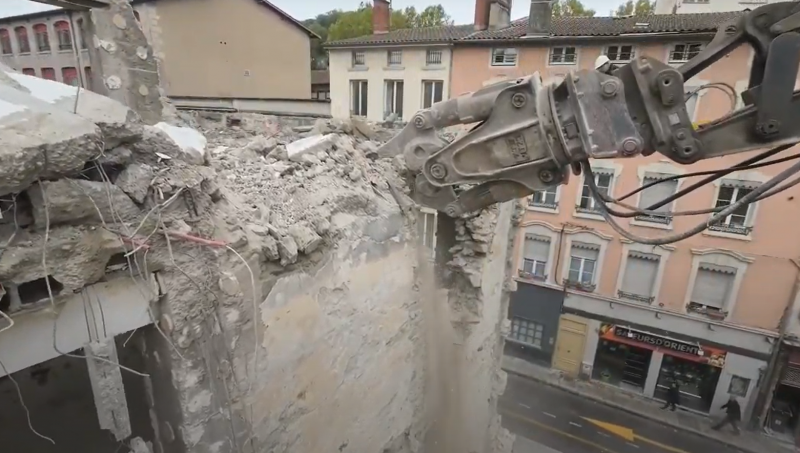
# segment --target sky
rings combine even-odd
[[[269,0],[274,4],[297,19],[302,20],[310,18],[333,9],[353,10],[357,8],[361,0]],[[472,23],[474,16],[474,0],[393,0],[393,7],[397,9],[412,6],[420,10],[432,4],[441,4],[457,24],[465,24]],[[4,17],[46,10],[53,7],[26,0],[0,0],[0,17]],[[592,0],[584,0],[583,3],[589,8],[594,8],[599,16],[609,15],[610,11],[624,1]],[[526,0],[514,0],[512,16],[515,19],[527,16],[530,3]]]

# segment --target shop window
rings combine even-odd
[[[709,413],[721,372],[721,368],[710,364],[664,354],[654,396],[658,399],[665,400],[670,383],[674,380],[678,382],[680,393],[680,406],[701,412]]]
[[[0,47],[3,55],[9,55],[13,54],[13,50],[10,35],[8,29],[0,29]]]
[[[551,211],[557,211],[558,207],[559,186],[554,187],[549,187],[545,189],[534,191],[529,202],[529,207],[545,209]]]
[[[56,31],[59,48],[60,51],[67,51],[73,49],[73,44],[70,27],[68,22],[64,21],[58,21],[53,25]]]
[[[570,254],[570,259],[568,275],[566,283],[568,286],[587,291],[593,291],[596,286],[595,276],[599,254],[599,249],[598,245],[573,242]]]
[[[751,380],[750,379],[735,375],[732,375],[728,390],[729,395],[742,398],[746,398],[750,385]]]
[[[48,28],[46,24],[35,24],[34,27],[34,31],[37,49],[37,51],[43,53],[51,51]]]
[[[62,69],[62,79],[63,83],[68,85],[75,86],[79,86],[80,83],[78,75],[77,69],[73,67],[66,67]]]
[[[659,255],[632,251],[628,255],[626,261],[621,288],[618,291],[618,297],[624,299],[647,303],[652,303],[654,299],[653,295],[661,257]]]
[[[576,211],[583,213],[600,214],[600,210],[588,184],[584,176],[584,181],[580,199]],[[613,173],[610,171],[596,170],[594,173],[594,180],[599,192],[608,195],[611,193],[611,187],[613,180]]]
[[[533,321],[517,317],[511,319],[511,331],[510,338],[524,344],[538,349],[542,349],[542,341],[544,328],[543,324],[538,323]]]
[[[669,180],[663,181],[664,177],[659,176],[647,175],[642,179],[642,185],[648,187],[641,192],[638,205],[639,209],[645,210],[659,202],[673,195],[677,191],[678,185],[678,180]],[[671,223],[672,217],[668,215],[672,210],[673,202],[655,209],[659,213],[663,213],[663,215],[640,215],[635,217],[636,221],[667,225]],[[655,185],[649,186],[651,183]]]
[[[592,377],[595,380],[637,392],[643,392],[653,351],[607,339],[600,339],[593,368]]]
[[[550,238],[531,234],[526,234],[523,252],[523,260],[522,267],[519,271],[520,277],[542,280],[547,280],[547,263],[551,248]]]
[[[731,267],[714,265],[706,263],[701,263],[697,270],[695,281],[687,311],[708,316],[714,319],[724,319],[727,314],[726,306],[735,280],[737,270]]]
[[[43,79],[55,81],[56,79],[56,73],[54,69],[52,68],[42,68],[41,73],[42,73],[42,77]]]
[[[20,26],[15,28],[15,35],[18,43],[19,49],[20,54],[26,54],[31,52],[30,42],[28,36],[27,30],[25,26]]]

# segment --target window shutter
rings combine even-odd
[[[666,198],[674,194],[677,188],[678,181],[674,180],[670,180],[659,183],[642,191],[641,194],[638,207],[641,209],[645,209]],[[643,180],[643,185],[655,182],[660,180],[660,178],[652,177],[645,177]],[[671,203],[670,203],[655,210],[658,212],[668,212],[671,208]]]
[[[652,294],[660,259],[658,255],[635,252],[631,252],[628,256],[621,291],[628,294],[633,295],[640,296],[644,298],[650,298]]]
[[[573,242],[572,245],[571,256],[589,259],[597,261],[599,254],[599,249],[596,245],[577,242]]]
[[[720,266],[702,265],[698,269],[692,294],[691,302],[723,310],[735,276],[736,270],[732,268]]]
[[[531,235],[526,235],[525,239],[524,258],[530,259],[541,262],[547,262],[549,254],[550,244],[549,238]]]

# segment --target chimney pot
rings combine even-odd
[[[551,31],[552,5],[550,0],[531,0],[530,11],[528,21],[528,25],[527,36],[549,36]]]
[[[390,27],[391,9],[389,0],[373,0],[373,34],[385,34],[389,32]]]

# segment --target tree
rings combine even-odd
[[[329,27],[327,38],[331,41],[357,37],[372,34],[372,4],[368,2],[362,2],[357,10],[353,11],[342,12],[336,21]],[[390,28],[394,30],[406,28],[413,28],[452,25],[452,20],[441,5],[433,5],[427,7],[420,13],[413,7],[392,11]]]
[[[552,13],[554,17],[571,16],[593,17],[595,15],[595,11],[591,9],[587,9],[580,0],[554,0],[552,7]]]
[[[626,16],[630,15],[639,16],[653,15],[655,7],[655,1],[641,0],[628,0],[628,1],[618,6],[618,8],[611,14],[615,16]]]
[[[438,4],[439,5],[432,5],[425,8],[417,17],[414,26],[417,27],[431,27],[445,25],[452,25],[453,23],[452,19],[445,11],[442,5]]]
[[[322,47],[324,42],[328,40],[328,32],[331,25],[337,21],[343,12],[340,10],[333,10],[319,15],[314,18],[303,21],[302,24],[322,38],[318,40],[314,39],[311,43],[311,60],[312,69],[326,69],[328,65],[328,60],[327,51]]]

